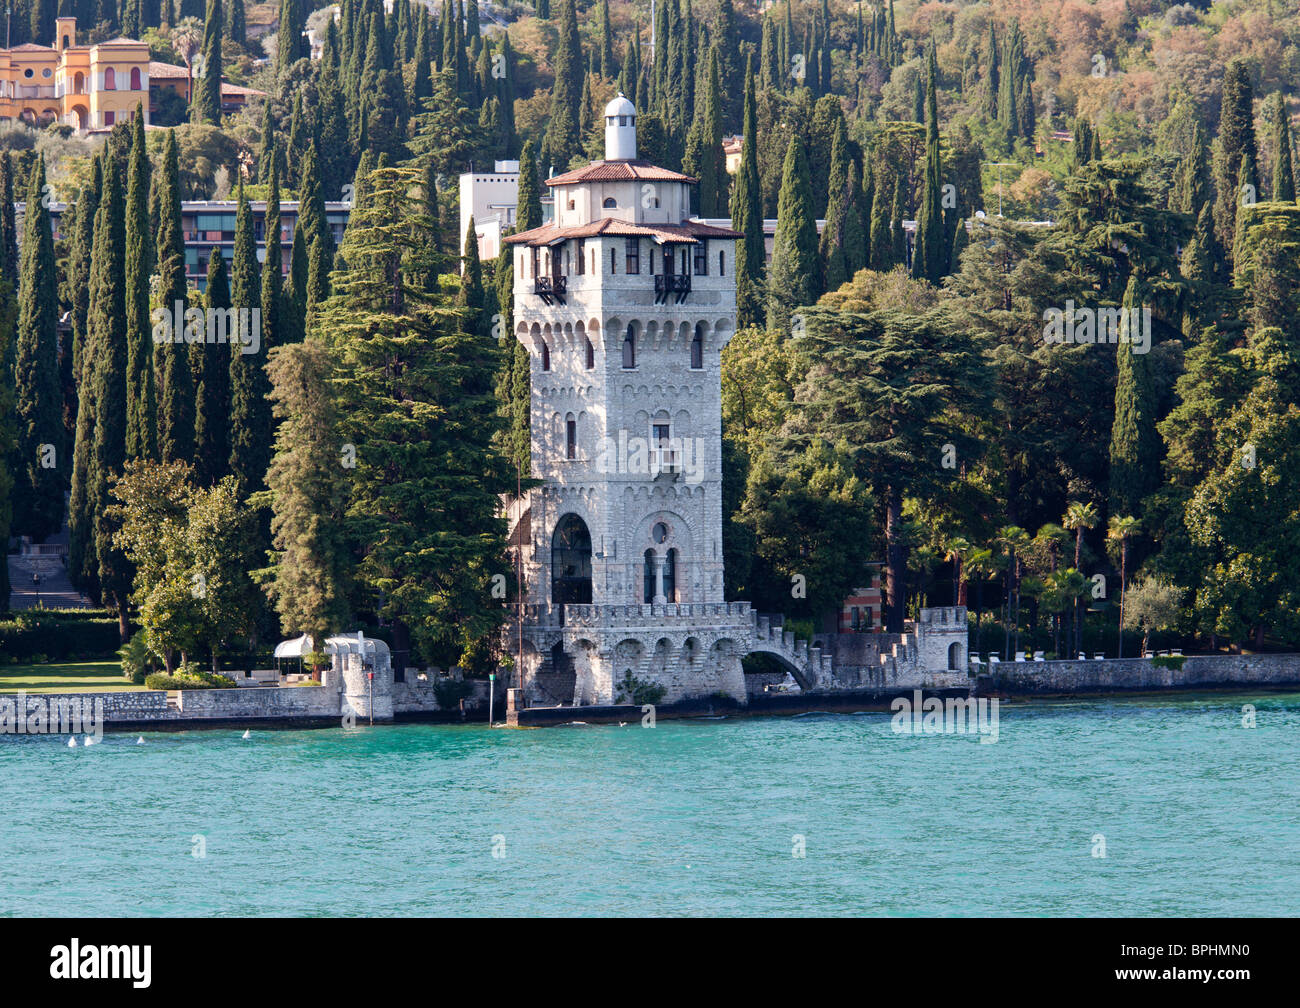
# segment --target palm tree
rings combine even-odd
[[[1095,527],[1099,519],[1099,513],[1096,503],[1073,501],[1068,504],[1062,523],[1064,527],[1075,531],[1075,547],[1074,568],[1080,570],[1082,537],[1085,530]],[[1074,648],[1076,655],[1082,647],[1083,601],[1079,597],[1074,608]]]
[[[1110,542],[1118,544],[1121,562],[1121,595],[1119,613],[1119,638],[1117,656],[1122,658],[1122,641],[1126,579],[1127,550],[1129,539],[1138,533],[1140,527],[1137,519],[1130,516],[1111,516],[1108,529],[1107,537]]]
[[[997,542],[1006,549],[1006,558],[1004,576],[1005,608],[1006,618],[1004,625],[1004,660],[1010,660],[1014,651],[1018,651],[1019,633],[1019,588],[1021,565],[1016,551],[1023,549],[1030,541],[1029,535],[1022,527],[1014,526],[1003,526],[997,533]],[[1011,625],[1015,623],[1015,644],[1013,652],[1011,640]]]
[[[997,557],[991,548],[971,549],[966,559],[965,565],[966,573],[975,577],[976,639],[976,652],[982,654],[982,598],[984,586],[989,576],[995,573],[1001,568]]]
[[[953,595],[954,605],[966,605],[966,581],[963,575],[963,564],[965,557],[972,551],[973,546],[966,538],[958,536],[949,541],[946,548],[947,557],[953,564]]]

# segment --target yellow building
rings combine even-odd
[[[146,43],[122,37],[92,45],[76,45],[76,18],[66,17],[56,19],[56,36],[53,48],[29,43],[0,51],[0,120],[21,119],[34,126],[59,121],[82,131],[107,129],[133,115],[137,106],[142,104],[147,125],[149,113],[149,51]]]

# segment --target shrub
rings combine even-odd
[[[117,620],[100,610],[58,610],[32,609],[13,613],[0,619],[0,650],[10,661],[22,663],[113,660],[121,646]]]
[[[616,684],[616,703],[629,703],[641,706],[648,705],[654,706],[660,704],[667,692],[666,687],[660,684],[637,678],[630,671],[625,674],[624,679]]]
[[[143,631],[137,631],[118,652],[121,662],[124,676],[135,684],[143,684],[154,667],[154,657],[148,648]]]
[[[178,690],[234,688],[237,684],[232,679],[200,668],[193,663],[187,663],[178,668],[172,676],[162,672],[149,675],[145,678],[145,687],[152,690]]]
[[[1185,658],[1184,656],[1155,656],[1151,660],[1154,667],[1168,668],[1174,670],[1181,670],[1183,666]]]

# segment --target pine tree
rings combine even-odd
[[[340,252],[347,266],[336,275],[335,292],[322,312],[322,331],[330,332],[341,439],[355,446],[356,465],[347,514],[352,540],[366,547],[356,573],[383,617],[394,622],[394,652],[399,675],[411,643],[424,655],[454,659],[500,625],[500,611],[488,588],[506,546],[497,496],[514,488],[514,475],[495,447],[501,426],[492,382],[499,368],[497,341],[464,331],[445,295],[408,281],[433,269],[421,260],[429,255],[416,170],[382,167],[371,173]]]
[[[229,474],[230,446],[229,426],[231,414],[230,379],[231,341],[238,339],[238,330],[228,314],[232,305],[229,278],[224,257],[220,249],[214,247],[209,255],[207,281],[204,303],[208,319],[227,318],[227,343],[205,341],[191,345],[191,354],[196,357],[195,420],[194,479],[199,486],[212,486]]]
[[[154,363],[159,391],[158,430],[158,451],[163,462],[188,462],[194,458],[196,414],[191,353],[211,353],[208,348],[179,341],[174,330],[171,339],[155,345]],[[173,328],[185,317],[188,293],[184,236],[182,228],[178,146],[174,131],[169,131],[164,153],[163,168],[157,184],[159,219],[156,244],[158,262],[160,305],[173,318]]]
[[[143,125],[143,110],[139,105],[134,119],[125,213],[126,256],[125,265],[127,320],[127,404],[126,451],[128,459],[158,460],[157,430],[158,426],[157,405],[153,361],[154,351],[149,306],[153,258],[148,209],[148,196],[150,188],[150,169]]]
[[[202,48],[203,72],[195,86],[191,104],[191,122],[198,124],[220,125],[221,116],[222,52],[221,46],[223,17],[221,0],[208,0]]]
[[[735,193],[732,203],[732,227],[744,236],[737,244],[736,256],[737,298],[737,326],[742,327],[761,324],[765,315],[764,278],[766,263],[765,241],[763,231],[762,188],[758,165],[758,135],[753,60],[751,56],[746,73],[741,161],[736,178]]]
[[[245,353],[237,343],[232,349],[230,366],[231,408],[230,436],[231,440],[230,472],[236,478],[241,499],[262,488],[270,459],[272,440],[268,379],[260,354]],[[238,193],[238,204],[231,275],[231,302],[234,309],[263,312],[252,216],[241,182]],[[263,316],[261,345],[265,345],[265,320]]]
[[[31,536],[35,542],[43,541],[61,527],[67,450],[64,434],[58,374],[57,345],[58,306],[53,243],[49,211],[44,198],[45,163],[42,155],[32,169],[26,200],[25,234],[22,246],[17,339],[13,354],[13,402],[16,410],[17,464],[9,475],[14,481],[14,506],[11,529],[14,534]],[[0,319],[6,329],[13,325],[6,309]],[[8,366],[8,352],[2,362]],[[3,300],[12,302],[11,294]]]
[[[771,331],[788,332],[792,313],[797,307],[813,303],[818,295],[819,281],[818,241],[807,160],[801,139],[796,137],[791,140],[784,163],[783,176],[778,205],[778,219],[769,273],[767,326]]]
[[[274,417],[280,421],[274,455],[267,477],[272,503],[272,554],[265,591],[276,606],[285,631],[308,633],[317,644],[344,628],[349,614],[348,589],[352,559],[344,522],[348,488],[338,464],[337,408],[329,386],[334,372],[328,349],[315,339],[272,349],[268,364]]]
[[[1134,324],[1141,324],[1133,317],[1143,310],[1142,288],[1136,275],[1130,278],[1124,299],[1120,340],[1117,346],[1117,372],[1114,421],[1110,447],[1110,511],[1112,515],[1139,515],[1143,513],[1145,498],[1159,485],[1161,443],[1156,427],[1156,405],[1146,353],[1133,347],[1140,346]]]

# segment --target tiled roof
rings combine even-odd
[[[602,236],[647,237],[659,243],[678,243],[695,244],[699,238],[715,238],[736,239],[742,237],[739,232],[694,221],[688,221],[678,225],[656,224],[636,224],[610,218],[603,218],[585,225],[563,228],[550,224],[508,237],[505,242],[541,246],[554,244],[564,240]]]
[[[686,175],[656,166],[645,160],[629,161],[596,161],[585,167],[546,179],[547,186],[564,185],[589,181],[669,181],[695,183],[696,179]]]
[[[27,52],[32,51],[53,52],[52,47],[41,45],[29,42],[14,46],[8,50],[12,52]]]

